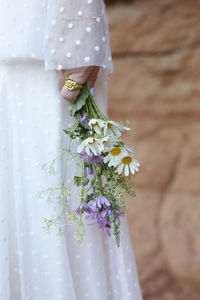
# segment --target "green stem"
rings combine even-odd
[[[84,161],[82,161],[82,177],[84,177],[84,171],[85,165]],[[83,201],[83,195],[84,189],[82,184],[81,193],[81,204]]]
[[[65,182],[67,168],[67,164],[69,160],[69,155],[71,144],[71,138],[69,141],[67,154],[66,159],[64,170],[63,181],[63,186]]]
[[[93,169],[95,178],[95,181],[97,181],[99,185],[101,191],[101,193],[103,189],[101,177],[97,172],[95,164],[96,163],[92,164]]]
[[[103,119],[103,120],[107,120],[106,116],[104,115],[96,103],[95,99],[94,98],[91,94],[89,89],[86,84],[86,88],[87,90],[89,95],[88,98],[89,101],[87,102],[90,102],[92,105],[97,114],[97,117]]]
[[[90,110],[91,118],[97,118],[98,116],[95,111],[89,98],[88,96],[87,103],[89,112]]]
[[[100,118],[106,121],[107,119],[100,109],[98,105],[96,103],[95,99],[91,96],[90,98],[93,105],[98,113]]]

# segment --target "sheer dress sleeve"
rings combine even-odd
[[[93,65],[101,67],[111,73],[113,69],[109,38],[108,23],[104,4],[103,0],[49,0],[44,47],[45,69],[48,70],[55,69],[59,70],[64,69],[70,69],[85,66],[89,66]]]

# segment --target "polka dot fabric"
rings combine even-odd
[[[108,24],[106,15],[104,2],[101,0],[67,0],[56,1],[56,5],[53,0],[51,0],[48,12],[45,47],[45,69],[70,69],[74,67],[93,65],[100,66],[110,72],[113,70],[112,62],[109,43],[109,39]]]
[[[112,72],[113,68],[110,50],[109,39],[108,24],[103,0],[28,0],[18,0],[13,3],[8,1],[0,0],[0,60],[8,60],[18,58],[24,59],[28,58],[40,60],[44,61],[46,70],[60,70],[92,65],[101,66],[107,73]]]
[[[73,236],[74,230],[72,226],[65,227],[64,236],[60,237],[56,235],[57,231],[47,234],[42,227],[42,217],[49,218],[58,207],[44,199],[38,198],[38,191],[45,187],[60,184],[64,162],[62,158],[57,161],[56,168],[57,176],[50,176],[42,170],[40,165],[59,156],[59,151],[67,142],[62,130],[72,121],[68,116],[68,103],[60,98],[60,94],[57,90],[57,71],[44,72],[43,64],[38,62],[21,62],[15,59],[15,62],[0,63],[0,166],[0,268],[0,300],[91,300],[142,300],[134,256],[129,235],[126,219],[122,220],[122,233],[121,248],[116,248],[114,240],[94,227],[88,226],[84,243],[80,246],[75,245]],[[104,111],[106,110],[106,88],[107,80],[102,80],[103,72],[100,72],[96,87],[96,96]],[[77,204],[79,195],[73,191],[72,201],[73,205]],[[69,172],[66,179],[69,183],[72,179],[73,173]]]

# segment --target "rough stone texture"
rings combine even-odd
[[[191,284],[200,288],[199,281],[200,283],[200,239],[198,238],[200,230],[200,201],[199,196],[180,192],[178,193],[168,193],[168,194],[162,206],[160,217],[160,223],[161,237],[163,245],[163,249],[167,258],[171,270],[175,277],[186,284]]]
[[[127,6],[119,6],[115,8],[116,13],[119,17],[118,18],[119,22],[112,22],[114,16],[110,17],[113,43],[113,54],[125,54],[130,53],[139,54],[154,54],[173,53],[184,48],[196,46],[200,40],[199,33],[199,21],[200,13],[198,0],[184,1],[169,0],[159,1],[151,1],[139,1],[133,5],[127,10]]]
[[[125,141],[134,146],[137,157],[141,163],[141,171],[135,178],[137,198],[133,200],[127,199],[129,224],[143,292],[144,300],[200,300],[200,294],[200,178],[200,49],[200,1],[190,0],[162,0],[140,0],[124,5],[119,4],[111,5],[108,9],[111,33],[111,42],[115,69],[110,79],[109,97],[110,101],[110,116],[116,120],[129,120],[134,132],[125,135]]]

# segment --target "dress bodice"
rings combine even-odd
[[[18,0],[11,3],[3,0],[0,0],[0,60],[15,58],[28,58],[45,60],[45,69],[68,69],[82,66],[95,65],[100,66],[112,72],[112,62],[109,43],[109,35],[105,6],[103,0],[63,0],[59,1],[55,0]]]

